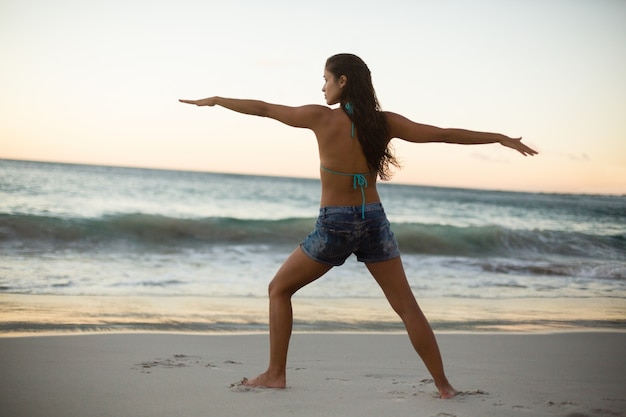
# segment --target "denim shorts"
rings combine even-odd
[[[301,245],[303,252],[312,259],[321,263],[334,266],[342,265],[349,256],[354,253],[360,262],[370,263],[386,261],[400,256],[399,248],[381,203],[368,203],[364,208],[360,206],[350,207],[322,207],[314,229],[305,239]],[[364,219],[362,213],[363,208],[365,215]]]

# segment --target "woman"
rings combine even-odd
[[[438,142],[465,144],[499,143],[516,150],[525,155],[532,155],[537,153],[517,139],[498,134],[477,132],[458,129],[444,129],[416,123],[400,115],[382,111],[376,97],[368,67],[359,57],[349,54],[338,54],[327,59],[324,74],[325,83],[322,89],[328,106],[339,104],[339,108],[314,105],[291,107],[254,100],[243,100],[214,97],[197,100],[180,100],[181,102],[201,106],[220,106],[241,113],[271,118],[291,126],[312,129],[317,139],[320,159],[321,193],[320,214],[314,231],[292,253],[280,268],[269,285],[269,303],[270,358],[268,370],[253,380],[243,379],[244,385],[280,388],[286,387],[286,367],[288,347],[292,329],[292,295],[301,288],[322,276],[334,266],[341,265],[353,252],[364,263],[382,289],[392,307],[403,321],[413,346],[431,374],[442,398],[452,398],[457,392],[447,380],[437,342],[429,324],[417,303],[406,278],[397,244],[382,207],[376,185],[377,178],[386,179],[390,178],[390,165],[399,166],[389,147],[390,139],[395,138],[417,143]]]

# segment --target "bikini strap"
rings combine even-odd
[[[362,213],[362,218],[365,218],[365,207],[366,201],[364,188],[367,188],[368,184],[367,180],[364,176],[369,175],[372,173],[358,174],[360,173],[354,174],[346,173],[334,171],[326,168],[320,164],[320,168],[325,171],[336,175],[349,176],[353,177],[353,189],[357,189],[357,183],[360,188],[361,193],[362,197],[362,205],[361,209]]]
[[[349,116],[351,116],[354,114],[354,110],[353,105],[349,102],[347,102],[343,107],[345,111]],[[353,122],[351,117],[350,117],[351,121],[351,137],[354,137],[355,133],[355,127],[354,122]]]

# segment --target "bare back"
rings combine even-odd
[[[320,176],[322,187],[321,206],[358,206],[362,204],[363,198],[359,185],[355,189],[353,174],[362,174],[367,182],[367,186],[363,188],[366,203],[379,202],[380,200],[376,187],[377,173],[369,168],[356,132],[353,138],[352,133],[352,123],[342,108],[329,110],[322,128],[314,129],[318,143],[320,163],[325,169],[320,168]],[[337,173],[350,174],[341,176]]]

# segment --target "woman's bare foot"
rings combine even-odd
[[[448,399],[452,398],[458,394],[458,391],[453,388],[450,384],[448,384],[441,387],[438,387],[439,394],[442,399]]]
[[[245,378],[241,381],[244,386],[255,387],[276,388],[281,389],[286,387],[286,380],[285,376],[272,377],[266,372],[261,374],[255,378],[251,380]]]

